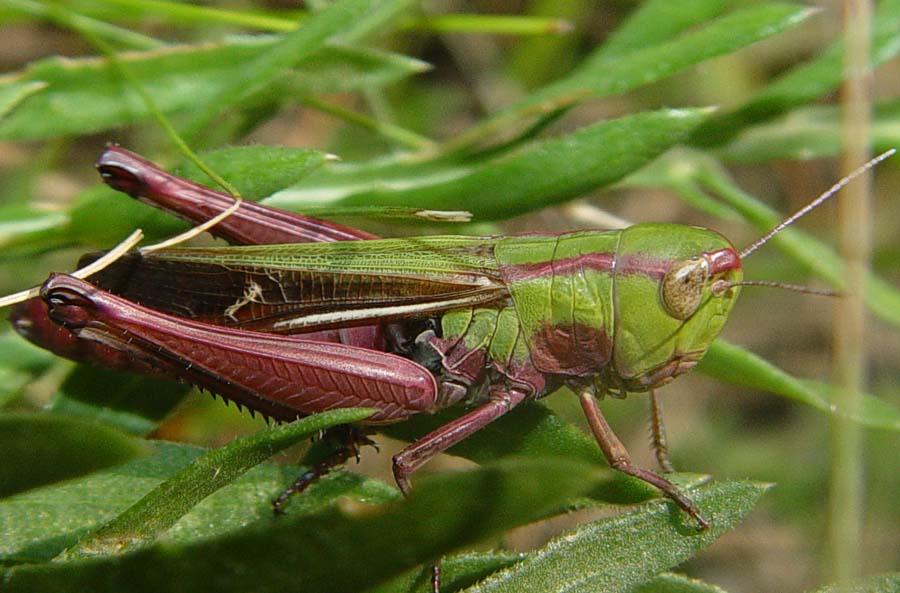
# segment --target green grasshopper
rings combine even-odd
[[[436,236],[404,239],[373,239],[365,233],[309,218],[314,235],[296,240],[325,242],[164,250],[127,256],[86,282],[64,275],[52,275],[41,288],[41,302],[14,317],[17,328],[30,339],[73,358],[180,378],[281,421],[342,407],[374,407],[368,425],[388,424],[457,404],[470,406],[469,412],[417,440],[392,459],[399,489],[408,494],[410,474],[434,457],[527,400],[538,399],[565,385],[576,392],[599,446],[613,468],[654,485],[705,529],[709,524],[689,498],[665,477],[634,465],[598,407],[597,397],[655,390],[693,368],[723,327],[743,284],[741,260],[789,224],[831,196],[847,178],[742,252],[714,230],[674,224],[638,224],[622,230],[493,237]],[[113,147],[97,163],[107,183],[130,194],[154,200],[200,187],[160,173],[149,162]],[[230,225],[238,229],[256,225],[269,230],[293,215],[250,204]],[[222,209],[231,200],[203,189],[216,204],[183,216],[198,218]],[[656,441],[663,448],[661,422],[654,418]],[[260,235],[235,240],[253,243],[274,240]],[[302,489],[310,479],[306,475],[293,488]]]

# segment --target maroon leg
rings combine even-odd
[[[669,456],[666,432],[662,416],[662,406],[655,390],[651,390],[649,394],[650,395],[651,417],[651,436],[653,449],[659,465],[663,472],[672,474],[675,470]]]
[[[217,215],[234,203],[233,197],[171,174],[135,153],[114,145],[109,145],[94,164],[106,184],[196,225]],[[234,214],[211,229],[210,233],[237,244],[260,244],[321,242],[374,239],[375,235],[361,230],[245,201]],[[132,364],[129,358],[104,345],[80,339],[49,320],[46,306],[38,298],[17,305],[10,318],[17,332],[30,341],[57,354],[73,360],[153,375],[159,374],[152,365]],[[353,327],[321,334],[317,339],[332,341],[378,350],[384,350],[379,326]],[[91,281],[96,284],[102,279],[102,275],[94,275]],[[340,335],[340,339],[330,338],[329,334]],[[122,265],[123,273],[130,274]],[[113,266],[107,274],[118,268]]]
[[[431,583],[432,587],[432,593],[439,593],[440,589],[441,566],[440,559],[432,565]]]
[[[613,468],[644,481],[656,487],[696,521],[700,531],[706,530],[710,524],[701,514],[692,501],[681,493],[674,484],[662,477],[648,470],[633,465],[624,446],[612,430],[602,414],[592,393],[586,391],[580,395],[581,405],[594,435],[605,457]]]
[[[95,166],[106,184],[155,207],[166,211],[194,224],[208,220],[224,210],[234,202],[233,197],[171,174],[135,153],[114,145],[109,145],[96,161]],[[250,202],[244,202],[235,213],[211,229],[210,233],[235,244],[271,244],[375,239],[375,235],[358,229]]]
[[[310,469],[297,478],[295,482],[275,499],[272,504],[275,514],[279,515],[284,514],[283,506],[292,495],[301,493],[314,482],[345,462],[352,457],[359,459],[360,446],[369,445],[377,449],[376,444],[363,433],[358,427],[350,426],[339,426],[329,430],[325,438],[333,436],[339,439],[339,446],[328,457],[317,463]]]
[[[410,494],[409,476],[433,457],[466,438],[506,413],[525,399],[526,393],[514,388],[507,391],[492,392],[488,402],[426,435],[393,457],[393,470],[396,482],[405,495]]]
[[[489,401],[483,405],[426,435],[393,457],[393,470],[396,482],[403,493],[408,496],[410,492],[409,476],[436,455],[468,437],[509,411],[524,400],[527,395],[523,392],[514,388],[507,391],[492,391]],[[433,593],[439,593],[441,568],[439,559],[433,563],[431,583]]]

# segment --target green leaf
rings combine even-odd
[[[900,409],[891,403],[868,393],[864,393],[859,401],[859,406],[852,418],[861,424],[869,427],[900,432]],[[807,380],[801,380],[800,383],[809,390],[818,394],[829,402],[827,411],[833,413],[837,406],[833,402],[839,399],[840,395],[832,385],[823,382]]]
[[[691,492],[692,499],[713,524],[707,531],[698,534],[688,519],[670,503],[662,501],[645,505],[637,510],[593,523],[582,525],[531,554],[524,560],[495,574],[467,591],[471,593],[491,593],[528,591],[555,592],[626,592],[657,574],[680,564],[710,544],[741,521],[753,508],[768,486],[752,482],[717,482]]]
[[[816,106],[796,110],[779,119],[756,125],[746,130],[732,141],[718,149],[715,154],[725,161],[732,163],[743,163],[765,161],[776,159],[810,160],[837,156],[841,150],[840,127],[840,109],[836,106]],[[900,145],[900,101],[894,100],[875,105],[871,123],[872,148],[874,152],[882,152]]]
[[[83,365],[78,365],[69,373],[49,407],[52,411],[110,425],[131,434],[142,435],[152,432],[163,418],[168,415],[190,390],[190,386],[175,381],[148,377],[141,375]]]
[[[639,44],[639,35],[629,35],[614,43],[608,56],[602,46],[569,76],[546,86],[481,123],[453,143],[454,147],[467,146],[492,134],[509,123],[521,120],[533,114],[540,114],[551,108],[557,109],[590,97],[600,97],[623,93],[669,76],[712,57],[729,53],[794,26],[813,13],[805,7],[774,3],[763,3],[734,11],[717,19],[700,24],[677,38],[668,38],[683,27],[695,24],[692,16],[674,21],[671,29],[663,27],[660,31],[648,34],[650,39],[660,39],[659,43],[648,45]],[[658,3],[650,15],[661,13]],[[705,5],[696,14],[697,18],[703,16]],[[626,48],[636,46],[632,52],[622,53]],[[712,6],[710,14],[719,10]]]
[[[726,383],[777,394],[800,402],[829,414],[834,413],[830,388],[820,383],[799,380],[756,355],[724,340],[716,340],[698,365],[698,371]],[[900,410],[870,394],[863,394],[860,405],[852,419],[866,426],[896,431],[900,431]]]
[[[339,35],[339,43],[355,43],[367,38],[382,35],[397,23],[398,18],[411,10],[417,10],[418,4],[415,0],[376,0],[368,2],[369,6],[365,12],[360,13],[355,17],[352,28],[347,29]]]
[[[54,243],[54,238],[59,236],[69,220],[68,215],[62,212],[38,210],[28,205],[20,204],[8,204],[0,207],[0,248],[9,248],[32,244],[46,248]]]
[[[229,147],[215,150],[202,152],[199,156],[206,164],[239,190],[244,199],[255,201],[272,194],[295,183],[326,162],[328,155],[322,151],[273,146],[254,145],[254,146]],[[186,164],[172,173],[211,187],[211,181],[194,164]]]
[[[18,15],[27,15],[37,20],[49,21],[59,26],[68,26],[90,32],[120,47],[132,49],[149,49],[161,46],[162,42],[137,32],[126,29],[76,13],[64,10],[58,5],[45,3],[35,0],[7,0],[2,7]]]
[[[736,109],[718,114],[696,130],[691,143],[707,147],[723,144],[751,125],[774,118],[797,107],[811,102],[834,90],[843,79],[843,51],[841,42],[836,42],[823,52],[819,58],[792,69],[755,96]],[[881,0],[872,19],[872,63],[873,67],[890,60],[900,52],[900,3],[896,0]]]
[[[595,476],[589,466],[556,460],[515,460],[469,472],[451,472],[423,480],[409,499],[377,507],[346,505],[303,516],[291,514],[221,536],[187,543],[162,542],[126,555],[85,560],[13,566],[3,570],[4,591],[84,591],[86,586],[96,593],[121,590],[165,592],[208,590],[220,591],[277,590],[321,592],[358,590],[382,582],[457,547],[479,541],[510,528],[546,516],[589,487]]]
[[[12,331],[0,332],[0,350],[3,354],[0,365],[6,366],[20,370],[36,373],[44,371],[54,361],[54,355],[22,339]]]
[[[17,400],[23,389],[38,376],[54,364],[55,357],[49,352],[39,348],[26,341],[11,331],[0,332],[0,351],[3,355],[0,359],[0,409],[8,406]]]
[[[283,35],[274,43],[251,59],[239,63],[213,92],[193,99],[192,119],[188,127],[188,135],[202,131],[220,113],[225,109],[239,104],[255,93],[260,91],[273,92],[270,85],[283,75],[285,70],[305,61],[325,46],[326,42],[335,40],[342,35],[351,36],[361,28],[368,26],[366,21],[390,11],[385,9],[398,3],[392,0],[339,0],[305,21],[303,26],[292,32]]]
[[[724,590],[716,586],[678,574],[668,573],[664,573],[655,577],[633,589],[633,593],[726,593]]]
[[[475,434],[449,449],[449,453],[483,463],[511,455],[523,457],[562,457],[592,463],[602,463],[602,454],[593,439],[570,423],[565,421],[540,402],[529,402],[504,415]],[[463,411],[456,408],[444,410],[434,415],[418,415],[404,422],[380,428],[384,434],[404,441],[411,442],[434,430],[459,416]]]
[[[210,452],[161,484],[110,523],[66,551],[64,559],[119,553],[153,541],[163,532],[171,527],[201,501],[277,452],[300,441],[336,425],[358,422],[371,415],[372,411],[364,409],[336,409],[255,433]]]
[[[592,60],[608,60],[666,42],[674,40],[682,33],[694,27],[698,27],[720,14],[736,3],[732,0],[700,0],[687,3],[674,3],[664,0],[648,0],[633,10],[625,22],[616,28],[602,46],[596,51]]]
[[[277,88],[278,83],[284,84],[287,90],[296,94],[334,94],[376,89],[401,81],[414,75],[426,72],[431,69],[431,65],[418,59],[369,47],[358,47],[341,43],[330,43],[323,49],[295,67],[291,76],[282,81],[273,81]]]
[[[327,165],[307,178],[296,187],[279,193],[264,202],[269,205],[290,209],[310,205],[366,206],[379,205],[461,210],[472,212],[476,220],[505,218],[563,202],[616,181],[645,164],[676,143],[693,129],[709,112],[704,109],[666,110],[637,114],[585,127],[565,136],[535,142],[520,149],[480,160],[454,162],[445,158],[418,162],[394,161],[357,165]]]
[[[635,504],[659,497],[659,491],[642,481],[610,469],[594,439],[538,402],[530,402],[513,410],[447,450],[449,454],[459,456],[482,464],[512,456],[527,458],[544,457],[557,457],[569,460],[592,463],[602,470],[603,476],[580,503],[588,507],[599,502],[609,504]],[[466,411],[453,408],[431,415],[419,415],[403,422],[381,428],[384,434],[410,443],[458,417]],[[706,478],[692,474],[671,474],[669,478],[683,487],[692,487]],[[562,389],[551,397],[573,396],[567,389]]]
[[[0,474],[0,497],[93,472],[99,469],[122,463],[147,452],[142,443],[127,435],[100,424],[49,414],[8,413],[0,415]]]
[[[10,82],[4,85],[0,86],[0,119],[6,116],[18,106],[21,102],[25,100],[30,96],[40,91],[46,87],[46,83],[39,81],[25,81],[21,82]]]
[[[440,583],[442,591],[456,591],[466,588],[487,577],[493,572],[512,565],[526,557],[526,554],[498,551],[482,553],[466,553],[442,557],[440,565],[441,576]],[[431,582],[432,566],[417,568],[366,591],[366,593],[433,593]]]
[[[70,546],[127,510],[166,480],[186,469],[207,451],[200,448],[163,442],[146,442],[153,454],[73,480],[29,491],[0,501],[0,527],[5,536],[0,541],[0,559],[7,563],[48,561]],[[224,534],[253,523],[272,520],[272,500],[300,475],[304,469],[285,465],[261,464],[201,502],[165,534],[168,541],[187,542]],[[291,504],[288,511],[292,517],[317,512],[334,504],[339,497],[347,496],[359,501],[385,502],[399,497],[397,490],[380,482],[343,472],[336,472],[322,479]]]
[[[70,218],[68,226],[62,230],[62,234],[72,242],[101,249],[107,249],[127,236],[136,228],[144,230],[148,240],[175,235],[188,227],[185,223],[162,211],[145,205],[105,186],[98,185],[81,193],[69,213]]]
[[[43,139],[101,131],[143,120],[149,116],[145,106],[134,91],[119,80],[116,70],[105,60],[97,58],[64,59],[48,58],[32,64],[25,70],[0,82],[0,96],[17,97],[20,105],[0,123],[0,139]],[[211,102],[221,93],[234,86],[237,68],[255,61],[280,42],[277,36],[234,37],[214,44],[169,46],[161,49],[123,54],[120,58],[150,94],[163,113],[194,112],[198,105]],[[380,86],[423,70],[425,66],[419,61],[383,52],[346,47],[325,46],[275,83],[272,92],[284,96],[307,93],[343,92]]]

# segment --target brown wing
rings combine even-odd
[[[178,316],[217,324],[277,333],[294,333],[433,315],[438,312],[508,298],[508,292],[492,264],[493,259],[484,253],[484,239],[477,243],[466,242],[452,250],[434,248],[429,241],[389,240],[275,247],[277,256],[263,262],[258,259],[265,248],[232,248],[212,250],[181,250],[129,256],[91,279],[94,284],[140,304]]]

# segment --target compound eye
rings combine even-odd
[[[700,306],[703,296],[703,291],[709,274],[709,264],[705,258],[698,257],[674,263],[664,277],[660,286],[660,297],[666,312],[674,318],[680,320],[685,320],[691,317]]]

